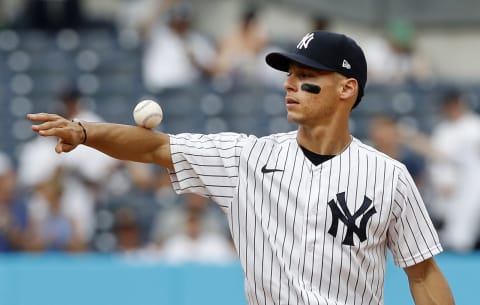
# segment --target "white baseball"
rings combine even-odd
[[[163,118],[163,112],[159,104],[152,100],[143,100],[138,103],[135,107],[133,112],[133,116],[136,123],[139,126],[150,129],[154,128],[160,124]]]

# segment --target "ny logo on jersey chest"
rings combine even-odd
[[[345,245],[353,246],[354,244],[353,236],[355,233],[361,242],[365,241],[367,237],[366,227],[369,220],[376,212],[375,208],[372,204],[372,200],[365,196],[364,197],[363,202],[360,208],[352,214],[350,212],[347,205],[345,197],[345,191],[336,195],[337,201],[333,200],[333,199],[328,202],[332,215],[332,223],[328,232],[335,237],[337,236],[339,221],[341,221],[348,228],[342,243]],[[356,225],[356,220],[361,217],[359,226]]]

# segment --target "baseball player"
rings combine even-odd
[[[319,304],[326,305],[383,304],[384,276],[388,249],[392,253],[396,264],[404,269],[408,277],[412,295],[417,305],[454,304],[449,285],[432,257],[443,250],[417,189],[405,166],[359,141],[350,134],[348,123],[350,112],[360,102],[364,92],[367,70],[364,54],[355,41],[345,35],[324,31],[315,31],[303,36],[293,53],[272,53],[265,57],[268,65],[287,74],[284,86],[286,92],[285,101],[288,119],[299,126],[296,131],[259,138],[235,133],[170,135],[138,127],[106,123],[72,122],[54,114],[31,114],[27,118],[38,123],[31,128],[42,136],[53,136],[59,139],[55,149],[58,153],[72,151],[79,143],[90,146],[116,158],[157,164],[169,170],[173,186],[178,193],[193,192],[212,198],[224,211],[228,219],[232,237],[244,271],[246,295],[249,305]]]

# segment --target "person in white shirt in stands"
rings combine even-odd
[[[211,63],[216,56],[215,45],[202,34],[193,28],[193,20],[194,14],[192,6],[186,2],[168,1],[161,1],[156,4],[158,8],[151,9],[155,14],[143,22],[139,27],[144,39],[145,48],[143,56],[143,77],[146,88],[154,94],[168,88],[179,88],[187,86],[211,74]]]
[[[442,206],[444,225],[440,232],[441,240],[447,248],[457,251],[472,251],[480,237],[480,189],[478,185],[478,180],[480,169],[480,116],[469,108],[460,91],[456,90],[450,90],[444,95],[441,110],[443,119],[435,128],[432,134],[431,141],[433,148],[439,156],[432,164],[432,178],[437,201]]]
[[[173,263],[197,262],[200,263],[226,263],[234,261],[237,257],[230,240],[218,227],[217,223],[211,224],[211,222],[218,222],[218,220],[209,220],[209,201],[205,197],[194,194],[186,194],[182,196],[185,199],[183,203],[183,211],[180,222],[181,227],[179,231],[173,234],[164,241],[160,246],[160,256],[167,261]]]

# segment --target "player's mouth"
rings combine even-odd
[[[285,99],[286,101],[286,105],[287,109],[293,108],[294,107],[300,103],[295,99],[291,97],[287,96]]]

